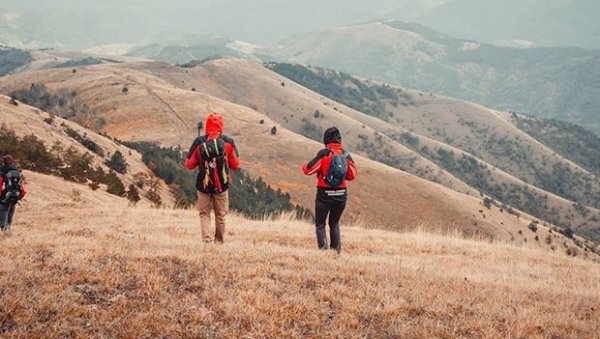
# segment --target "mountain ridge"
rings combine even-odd
[[[310,158],[321,148],[320,144],[291,132],[265,115],[249,108],[233,104],[190,89],[185,90],[155,76],[157,74],[167,77],[176,71],[186,75],[186,69],[159,63],[123,63],[80,67],[75,74],[68,69],[42,70],[0,78],[0,87],[4,92],[42,78],[51,91],[62,89],[77,90],[82,100],[99,113],[94,119],[105,118],[105,123],[101,130],[122,140],[131,141],[157,141],[163,145],[176,146],[184,143],[189,137],[190,142],[197,133],[195,126],[201,112],[216,110],[224,115],[226,123],[226,132],[236,139],[242,155],[242,165],[254,176],[260,176],[275,188],[292,193],[293,201],[307,207],[313,204],[313,178],[305,178],[300,175],[299,165]],[[497,207],[480,214],[481,198],[470,197],[390,167],[356,155],[356,160],[360,163],[359,174],[363,179],[356,182],[350,200],[354,208],[348,212],[348,218],[368,220],[368,224],[383,228],[403,229],[415,224],[421,224],[433,228],[457,228],[469,233],[484,233],[495,237],[510,238],[509,228],[514,235],[519,228],[526,229],[528,218],[519,219],[499,211]],[[264,154],[251,146],[267,142],[271,154]],[[389,176],[395,178],[388,182],[371,179],[377,177],[381,178]],[[270,135],[271,126],[277,126],[277,136]],[[289,143],[299,146],[290,154]],[[416,205],[429,206],[420,211],[414,209]],[[129,90],[125,93],[121,92],[126,83]],[[182,121],[178,120],[173,111],[177,112]],[[79,116],[74,119],[86,124]],[[273,167],[278,168],[276,172],[270,171]],[[296,162],[298,168],[289,165]],[[178,86],[185,84],[179,79]],[[391,201],[385,197],[395,197]]]

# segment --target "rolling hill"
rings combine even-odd
[[[460,40],[416,24],[409,24],[399,21],[383,21],[343,27],[312,33],[286,40],[263,53],[286,61],[325,67],[389,83],[459,98],[491,107],[564,120],[580,124],[600,134],[600,121],[597,114],[600,103],[593,89],[598,88],[600,53],[576,48],[521,48],[501,47],[470,40]]]
[[[299,168],[303,161],[307,161],[322,147],[319,143],[294,133],[271,119],[267,114],[185,87],[185,78],[172,82],[174,74],[189,74],[193,69],[180,68],[161,63],[146,62],[97,65],[77,68],[76,74],[70,69],[55,69],[34,71],[0,78],[0,91],[8,93],[42,80],[50,93],[76,93],[77,101],[89,106],[88,114],[76,114],[70,119],[125,141],[154,141],[166,146],[181,146],[186,149],[196,134],[196,124],[208,111],[217,111],[225,116],[226,132],[235,138],[242,155],[242,166],[254,177],[261,177],[271,185],[291,194],[294,202],[310,208],[314,199],[313,178],[302,177]],[[347,215],[349,220],[362,220],[366,226],[393,229],[411,229],[418,225],[431,229],[458,229],[468,234],[480,234],[497,238],[522,240],[518,232],[526,232],[531,219],[524,215],[521,219],[502,211],[498,207],[482,208],[482,197],[469,196],[358,155],[360,179],[354,184],[351,191],[351,207]],[[276,136],[269,133],[273,126],[277,127]]]
[[[193,88],[260,111],[292,131],[319,140],[321,131],[335,123],[348,131],[345,142],[363,155],[459,191],[479,197],[480,191],[507,205],[520,209],[565,228],[571,227],[594,238],[598,238],[600,212],[595,206],[600,203],[596,175],[564,157],[517,128],[511,121],[512,115],[491,110],[474,104],[361,80],[329,71],[326,76],[297,65],[289,74],[279,70],[284,75],[299,82],[293,82],[253,62],[236,59],[221,59],[206,62],[191,69],[184,68],[167,72],[154,70],[154,74],[182,88]],[[343,95],[336,97],[331,93],[343,93],[346,87],[354,89],[354,102]],[[380,91],[375,100],[368,99],[375,91]],[[339,102],[345,102],[361,111],[350,108]],[[413,159],[407,162],[392,160],[406,158]],[[301,84],[321,92],[313,92]],[[389,102],[396,100],[396,105]]]
[[[31,145],[29,151],[23,151],[31,154],[31,159],[21,159],[25,168],[66,178],[72,181],[87,184],[103,191],[110,190],[109,186],[112,182],[104,179],[109,173],[113,172],[124,187],[122,192],[118,189],[112,193],[125,203],[126,190],[133,184],[140,195],[141,203],[147,205],[154,204],[148,198],[148,191],[155,191],[161,198],[161,203],[166,206],[172,206],[174,202],[169,189],[162,180],[156,178],[144,163],[140,154],[122,145],[111,139],[86,129],[75,123],[49,114],[38,109],[21,103],[12,103],[9,97],[0,95],[0,122],[2,129],[0,134],[3,141],[10,141],[10,133],[23,140],[15,147]],[[120,152],[126,167],[123,173],[115,171],[107,163],[116,152]],[[3,144],[3,152],[10,152],[10,145]],[[42,162],[52,164],[45,167],[38,167]],[[99,167],[104,174],[94,175]],[[53,162],[53,158],[62,160],[62,164]],[[38,154],[47,154],[48,159]],[[39,144],[42,148],[34,148]],[[12,155],[18,157],[18,153]]]
[[[0,46],[0,76],[5,75],[17,70],[33,61],[33,57],[32,57],[30,52],[11,48],[4,48]]]
[[[533,241],[518,246],[505,243],[463,239],[455,234],[433,234],[420,231],[398,233],[345,226],[342,231],[344,249],[341,255],[315,250],[312,224],[284,219],[265,221],[247,220],[234,215],[229,218],[225,245],[202,244],[195,211],[161,209],[125,206],[120,198],[51,176],[26,171],[31,192],[17,212],[12,236],[0,235],[0,283],[3,287],[0,297],[0,335],[8,337],[56,337],[77,336],[135,337],[146,336],[200,337],[241,337],[317,336],[325,332],[334,337],[386,335],[403,337],[474,336],[486,338],[530,336],[593,337],[598,330],[599,265],[580,251],[576,258],[564,254],[578,249],[556,233],[548,235],[556,251],[539,248]],[[77,199],[72,199],[72,191],[82,192]]]

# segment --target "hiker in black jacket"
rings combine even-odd
[[[23,181],[20,171],[15,166],[15,162],[12,156],[7,155],[2,158],[2,166],[0,169],[0,231],[10,231],[10,230],[16,207],[19,201],[25,197],[26,193],[24,179]]]
[[[315,204],[315,217],[317,241],[319,249],[328,249],[325,225],[328,217],[330,231],[330,248],[335,250],[339,253],[341,250],[341,241],[340,236],[339,221],[346,206],[347,196],[347,186],[346,181],[351,181],[355,179],[357,173],[355,164],[350,154],[343,149],[339,130],[335,127],[331,127],[324,132],[324,140],[325,148],[318,152],[314,159],[303,165],[303,172],[307,175],[317,175],[317,192]]]

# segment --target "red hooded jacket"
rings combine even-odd
[[[343,146],[339,143],[333,142],[327,144],[325,149],[321,150],[311,162],[305,163],[302,168],[305,175],[317,175],[317,187],[330,189],[333,188],[325,182],[325,177],[329,169],[330,163],[333,157],[334,153],[339,155],[343,154]],[[346,181],[350,181],[354,180],[357,174],[356,166],[351,156],[348,154],[347,161],[347,166],[348,170],[346,176],[346,180],[339,186],[334,188],[336,188],[342,189],[347,187]]]
[[[238,170],[240,166],[239,155],[233,139],[222,134],[224,126],[223,117],[220,115],[212,113],[208,116],[205,125],[206,135],[209,140],[221,137],[225,142],[225,148],[227,163],[228,167],[232,170]],[[190,149],[185,163],[186,168],[190,170],[197,168],[202,161],[201,154],[198,149],[199,145],[197,138],[196,140]]]

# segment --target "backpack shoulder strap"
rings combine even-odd
[[[205,139],[205,136],[198,136],[200,137],[196,137],[196,138],[189,149],[187,157],[190,158],[195,151],[197,147],[203,143]]]

